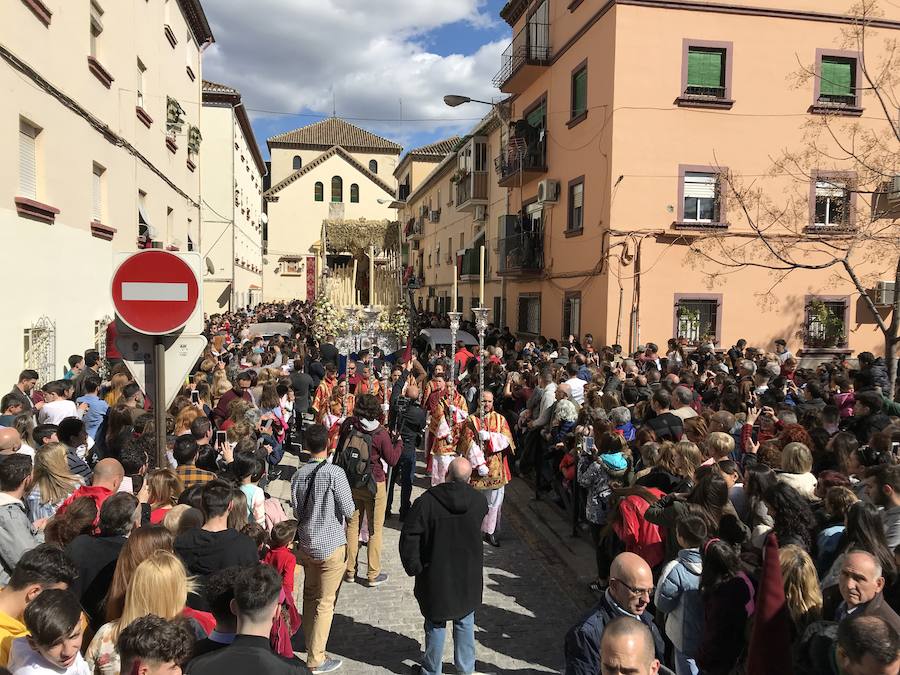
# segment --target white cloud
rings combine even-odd
[[[509,40],[507,28],[483,12],[484,0],[255,0],[208,0],[205,5],[217,41],[204,56],[204,77],[239,88],[248,108],[290,112],[308,110],[327,115],[332,111],[332,86],[338,114],[346,117],[399,118],[401,98],[404,119],[478,117],[484,112],[483,108],[447,108],[441,100],[445,93],[462,93],[479,99],[499,96],[490,81],[500,65],[500,54]],[[429,31],[460,22],[485,41],[474,53],[441,56],[428,50]],[[438,123],[381,124],[361,121],[360,125],[395,137],[452,127]],[[302,117],[290,120],[296,127],[307,123]],[[453,130],[472,126],[467,121]]]

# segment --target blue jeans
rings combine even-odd
[[[676,649],[675,652],[675,669],[676,675],[699,675],[699,669],[694,659],[688,657],[683,653]]]
[[[474,611],[464,617],[453,621],[454,663],[459,674],[470,674],[474,672],[475,662]],[[442,661],[444,645],[446,634],[446,622],[437,625],[426,618],[424,623],[425,633],[425,653],[421,668],[422,675],[440,675],[442,671]]]

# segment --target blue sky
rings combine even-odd
[[[484,106],[473,104],[450,109],[441,102],[444,93],[460,93],[487,100],[500,94],[489,81],[500,65],[500,53],[511,38],[509,27],[498,16],[504,0],[417,0],[413,5],[401,0],[281,0],[215,0],[204,4],[218,42],[204,56],[204,77],[239,89],[250,114],[258,143],[267,158],[266,137],[310,124],[332,113],[332,92],[338,115],[411,148],[466,130],[487,112]],[[400,122],[401,98],[404,122]]]

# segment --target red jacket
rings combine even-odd
[[[74,491],[60,506],[56,512],[57,516],[63,514],[70,504],[76,499],[83,497],[87,497],[94,500],[97,508],[97,515],[94,521],[94,527],[96,528],[99,522],[99,516],[101,507],[105,500],[113,494],[108,488],[101,486],[81,486]]]
[[[625,546],[625,551],[635,553],[644,559],[650,567],[654,567],[662,563],[665,557],[665,541],[660,530],[660,527],[645,520],[644,515],[649,506],[649,502],[640,495],[629,495],[621,500],[618,505],[619,517],[613,525],[613,529]],[[663,492],[652,487],[649,491],[658,498],[664,496]]]
[[[294,584],[294,575],[296,564],[296,559],[293,552],[286,547],[277,547],[279,548],[270,549],[263,558],[262,562],[275,568],[281,574],[283,581],[283,587],[287,593],[293,594]]]

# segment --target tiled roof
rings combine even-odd
[[[203,80],[203,86],[202,91],[206,93],[229,94],[234,95],[238,95],[241,93],[235,89],[223,84],[212,82],[207,80]]]
[[[339,118],[332,117],[310,125],[268,138],[269,145],[294,145],[317,146],[326,149],[335,146],[340,146],[346,149],[369,149],[390,150],[398,153],[403,149],[400,145],[347,122]]]
[[[330,158],[337,155],[349,163],[387,193],[393,197],[394,189],[356,160],[342,147],[336,145],[320,155],[266,191],[263,196],[267,198],[273,197],[279,192],[302,176],[323,163]]]
[[[455,135],[446,139],[427,145],[412,149],[408,153],[409,155],[426,156],[432,156],[436,158],[441,159],[448,154],[453,151],[456,145],[460,140],[459,136]]]

